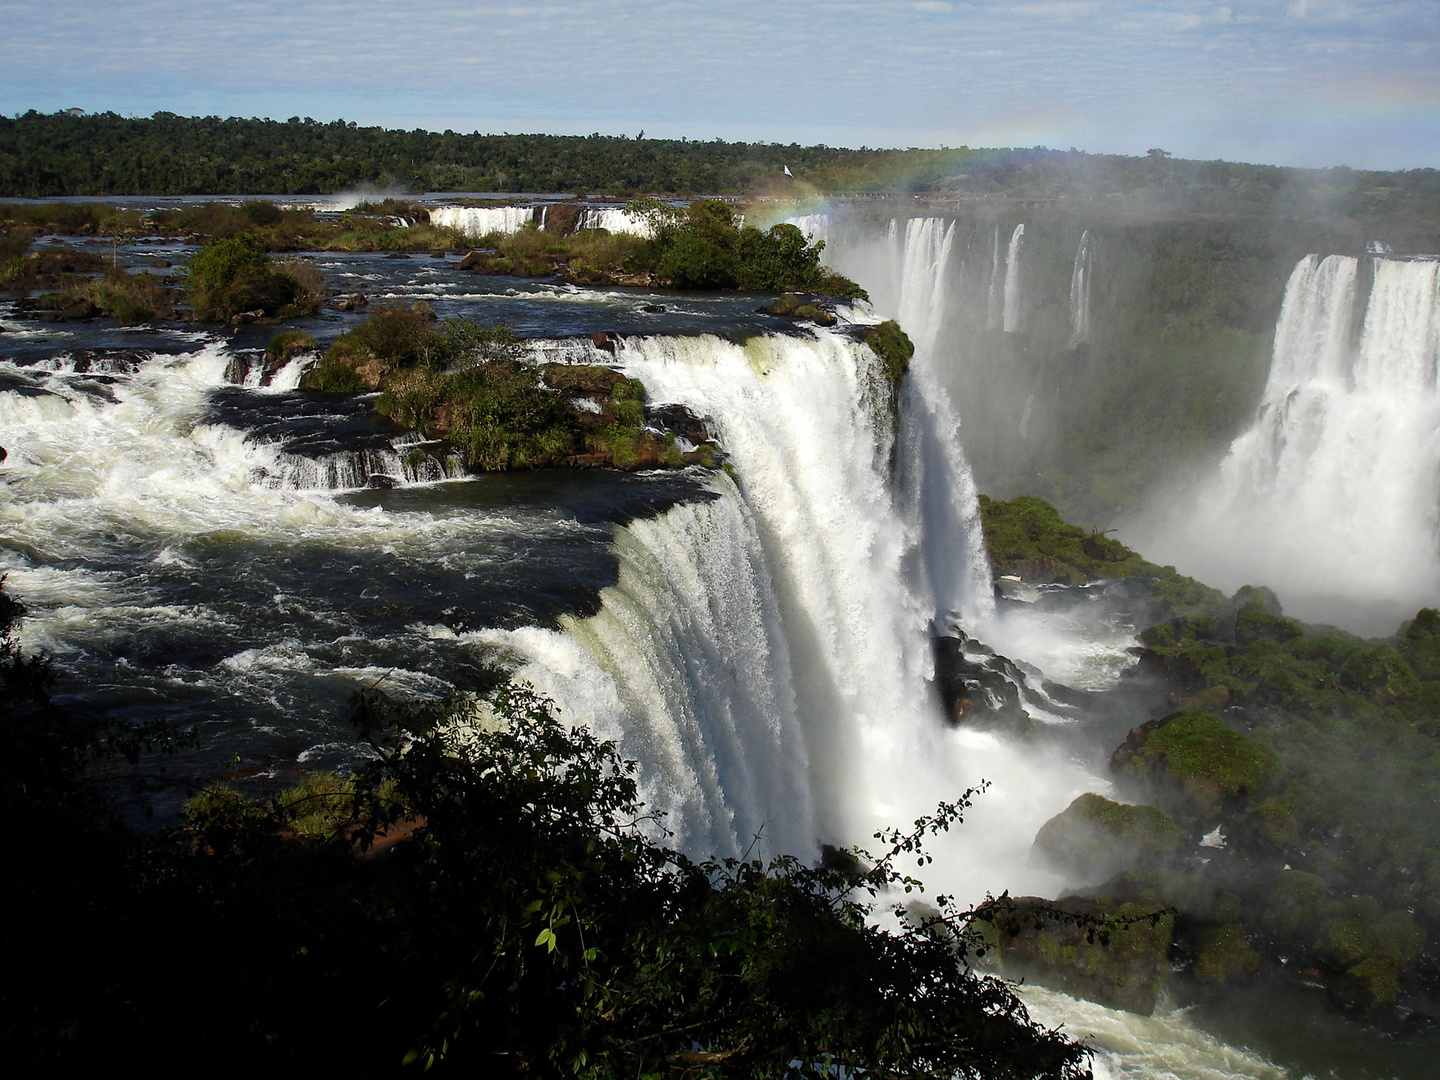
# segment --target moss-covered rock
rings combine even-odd
[[[1222,809],[1264,791],[1276,774],[1278,762],[1274,749],[1266,742],[1231,729],[1218,717],[1196,707],[1189,707],[1136,728],[1112,756],[1111,765],[1120,778],[1190,825],[1208,828],[1219,821]]]
[[[1128,904],[1109,910],[1093,902],[1073,897],[1055,902],[1026,898],[999,901],[987,907],[981,915],[1007,978],[1025,978],[1111,1007],[1149,1015],[1167,984],[1170,971],[1168,956],[1174,933],[1174,914]]]
[[[914,353],[914,345],[896,321],[888,320],[866,330],[861,338],[881,359],[886,377],[892,386],[897,388],[902,382]]]
[[[1077,797],[1066,810],[1047,821],[1036,834],[1032,853],[1066,875],[1072,883],[1103,881],[1118,872],[1143,867],[1162,867],[1178,863],[1190,846],[1183,830],[1163,811],[1153,806],[1121,804],[1091,792]]]
[[[1213,984],[1222,984],[1240,981],[1254,974],[1260,966],[1261,956],[1248,944],[1243,928],[1234,924],[1226,924],[1209,930],[1201,935],[1192,971],[1200,981]]]

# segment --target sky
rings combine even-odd
[[[431,130],[616,134],[873,147],[1040,146],[1132,155],[1160,147],[1179,157],[1286,165],[1385,168],[1440,167],[1440,0],[1287,0],[1247,3],[1068,0],[953,0],[767,0],[577,0],[561,3],[268,0],[23,0],[0,0],[0,114],[73,108],[145,117],[162,110],[187,115],[302,117]]]

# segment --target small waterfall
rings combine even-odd
[[[1000,237],[1000,226],[996,225],[993,232],[992,243],[992,256],[987,301],[987,313],[986,324],[988,328],[995,329],[1003,326],[1003,297],[1004,281],[1002,273]]]
[[[1072,349],[1089,341],[1090,335],[1090,282],[1092,258],[1091,237],[1089,230],[1085,230],[1082,234],[1077,248],[1072,271],[1070,290],[1070,312],[1071,332],[1068,347]]]
[[[275,490],[312,491],[337,491],[379,486],[388,487],[437,482],[463,475],[464,455],[455,450],[439,456],[430,453],[419,435],[399,436],[387,445],[342,450],[311,456],[286,452],[281,446],[273,444],[252,445],[257,459],[255,477],[258,485]]]
[[[1203,492],[1195,519],[1164,533],[1162,542],[1226,588],[1252,580],[1274,585],[1283,597],[1325,596],[1393,602],[1408,609],[1440,598],[1440,553],[1437,549],[1440,477],[1440,262],[1376,257],[1368,299],[1363,296],[1363,265],[1355,257],[1310,255],[1300,261],[1289,279],[1278,323],[1269,379],[1254,424],[1233,443],[1215,478]],[[1354,324],[1364,308],[1357,344]]]
[[[828,214],[822,213],[812,213],[784,218],[785,223],[792,224],[798,227],[805,236],[809,243],[822,242],[828,245],[830,234],[830,219]]]
[[[1006,254],[1003,293],[1003,313],[1002,330],[1007,333],[1016,332],[1020,327],[1022,291],[1022,282],[1020,270],[1020,256],[1026,224],[1020,223],[1015,228],[1011,236]]]
[[[627,233],[646,238],[653,237],[655,232],[653,225],[646,219],[621,208],[587,208],[581,212],[577,225],[578,229],[603,229],[612,233]]]
[[[430,211],[430,223],[436,227],[456,229],[471,237],[477,238],[492,234],[508,235],[515,233],[534,220],[536,210],[532,207],[508,206],[488,206],[484,207],[439,207]]]

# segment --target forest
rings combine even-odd
[[[1201,213],[1310,214],[1366,219],[1435,221],[1440,200],[1440,173],[1431,168],[1389,173],[1343,169],[1307,170],[1235,163],[1178,160],[1157,147],[1142,158],[1036,148],[851,149],[830,147],[601,135],[493,134],[389,130],[340,120],[185,117],[162,111],[146,119],[68,111],[45,115],[32,110],[16,117],[0,117],[0,197],[43,198],[122,195],[329,194],[365,185],[401,192],[443,191],[689,195],[871,195],[901,193],[960,200],[1001,196],[1048,202],[1103,199],[1110,204]]]

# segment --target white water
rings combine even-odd
[[[1025,223],[1020,223],[1015,228],[1011,236],[1006,254],[1003,293],[1003,318],[1002,327],[1004,332],[1012,333],[1020,330],[1022,295],[1022,277],[1020,269],[1020,259],[1025,231]]]
[[[581,212],[576,228],[603,229],[613,233],[629,233],[645,238],[654,236],[654,227],[646,218],[632,213],[622,208],[589,208]]]
[[[784,218],[786,223],[792,224],[798,227],[809,243],[823,242],[828,245],[830,221],[828,214],[824,213],[813,213]]]
[[[1092,250],[1089,230],[1084,230],[1078,245],[1073,265],[1070,289],[1070,314],[1071,334],[1068,347],[1073,348],[1088,341],[1090,336],[1090,283],[1092,264]]]
[[[535,219],[534,207],[506,206],[487,206],[483,207],[441,207],[430,210],[430,223],[436,227],[457,229],[468,236],[477,238],[492,234],[508,235],[517,232]]]
[[[996,224],[992,238],[991,269],[989,281],[986,326],[993,329],[1003,326],[1004,302],[1004,277],[1002,273],[1000,231],[1000,226]]]
[[[735,854],[745,851],[763,826],[762,852],[812,853],[817,843],[864,843],[876,828],[910,821],[985,777],[996,785],[976,806],[970,824],[937,841],[949,854],[933,883],[949,892],[978,901],[988,889],[1053,890],[1059,880],[1023,861],[1036,829],[1082,791],[1109,787],[1067,764],[981,734],[945,728],[929,691],[929,625],[936,617],[937,598],[914,571],[929,537],[892,494],[883,385],[874,354],[834,333],[805,338],[766,337],[741,345],[710,337],[628,339],[614,359],[644,382],[654,400],[682,402],[711,419],[741,481],[717,478],[715,503],[675,508],[658,519],[616,530],[623,563],[620,583],[602,593],[603,609],[595,618],[565,621],[563,633],[529,629],[485,636],[519,654],[519,673],[558,700],[568,715],[591,720],[641,763],[643,791],[689,851]],[[927,232],[921,227],[910,238],[918,249]]]
[[[1270,584],[1296,613],[1376,632],[1392,632],[1396,619],[1440,598],[1440,553],[1437,549],[1437,522],[1440,518],[1440,282],[1437,261],[1372,258],[1373,284],[1365,297],[1363,265],[1353,257],[1302,258],[1289,280],[1278,324],[1270,375],[1255,421],[1232,445],[1217,474],[1195,495],[1194,511],[1155,528],[1154,552],[1228,591],[1248,581]]]

